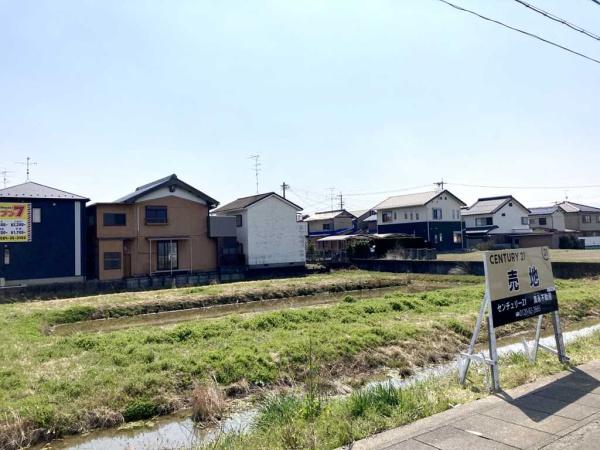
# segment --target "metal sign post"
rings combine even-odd
[[[560,362],[564,363],[569,360],[565,353],[558,309],[558,302],[550,260],[548,247],[525,249],[493,251],[484,253],[484,263],[486,282],[486,292],[480,308],[473,334],[467,351],[461,354],[462,358],[459,364],[459,382],[464,386],[471,361],[477,361],[488,365],[490,369],[492,391],[496,392],[500,390],[499,369],[495,328],[529,318],[539,316],[532,350],[524,340],[525,352],[531,361],[535,361],[539,347],[558,356]],[[540,343],[541,331],[544,314],[551,314],[556,344],[556,350]],[[478,355],[474,353],[486,310],[488,314],[488,334],[489,358],[482,353]]]

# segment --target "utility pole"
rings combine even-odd
[[[340,192],[338,196],[339,200],[340,210],[343,210],[344,208],[343,194]]]
[[[7,175],[14,172],[6,170],[4,167],[3,169],[0,173],[2,175],[3,183],[3,187],[6,188],[8,183],[9,179]]]
[[[282,188],[282,192],[283,198],[286,198],[286,190],[290,188],[290,185],[289,185],[284,181],[280,187]]]
[[[439,182],[437,182],[433,184],[437,186],[437,190],[440,192],[444,190],[444,187],[445,183],[442,178],[442,180]]]
[[[30,179],[30,167],[34,165],[37,165],[37,162],[32,161],[30,157],[28,155],[25,162],[16,162],[16,164],[25,165],[26,167],[26,178],[28,182]]]
[[[249,158],[254,160],[254,162],[253,169],[255,173],[256,185],[256,193],[259,194],[259,174],[261,165],[260,162],[260,155],[258,154],[251,154]]]

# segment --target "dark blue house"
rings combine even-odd
[[[87,198],[32,182],[27,182],[22,184],[0,190],[0,284],[10,285],[84,281],[85,244],[86,242],[84,221]]]
[[[377,211],[377,229],[379,234],[394,233],[401,233],[423,238],[428,246],[439,251],[453,251],[463,249],[463,223],[460,209],[465,206],[464,202],[447,190],[392,196],[375,207]]]

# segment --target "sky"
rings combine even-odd
[[[0,0],[0,167],[8,171],[9,185],[25,181],[25,168],[17,163],[29,156],[38,164],[31,168],[31,180],[102,201],[112,201],[138,186],[173,173],[222,203],[256,193],[252,154],[260,154],[259,191],[279,191],[283,181],[290,185],[289,198],[308,211],[329,210],[341,192],[347,210],[370,208],[391,195],[434,189],[433,183],[444,179],[447,188],[470,205],[479,197],[511,194],[531,208],[566,199],[600,206],[600,187],[578,187],[600,184],[600,65],[454,9],[437,0],[330,0],[274,1]],[[600,43],[509,0],[451,0],[460,5],[600,59]],[[600,35],[600,6],[589,0],[530,0],[533,4]]]

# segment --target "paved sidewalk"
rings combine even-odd
[[[440,450],[533,449],[600,449],[600,361],[595,361],[545,379],[464,405],[399,428],[391,430],[358,442],[347,448],[355,450],[375,449],[398,450]]]

